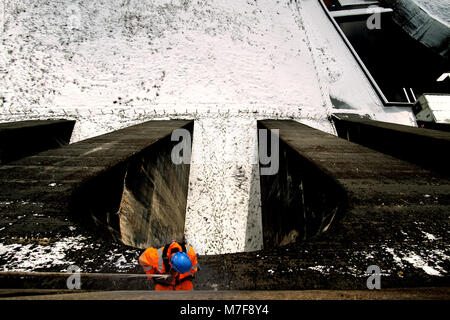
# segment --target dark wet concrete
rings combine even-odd
[[[136,291],[113,291],[91,292],[61,292],[57,294],[50,292],[34,290],[24,291],[14,291],[0,290],[0,299],[15,300],[178,300],[247,300],[359,300],[450,300],[450,289],[446,288],[409,288],[407,289],[367,290],[334,290],[274,291],[212,291],[172,292]]]
[[[450,154],[444,150],[450,150],[450,132],[415,127],[377,121],[362,118],[356,115],[346,114],[335,114],[333,117],[336,127],[339,138],[340,137],[367,147],[419,165],[431,171],[437,171],[450,176]]]
[[[231,288],[272,289],[317,288],[340,289],[365,288],[366,272],[369,265],[378,265],[384,274],[382,282],[389,287],[399,287],[419,285],[448,285],[448,235],[450,204],[450,181],[445,177],[412,164],[330,135],[293,121],[274,121],[268,120],[259,122],[262,127],[280,130],[280,138],[285,147],[295,151],[297,166],[291,166],[291,174],[283,178],[297,183],[290,186],[296,193],[300,189],[298,184],[302,175],[313,170],[320,170],[334,184],[335,192],[343,192],[345,196],[339,199],[343,202],[337,205],[343,210],[333,221],[329,230],[306,241],[275,249],[254,253],[230,255],[222,258],[214,268],[216,274],[225,274],[222,284]],[[403,260],[399,264],[398,257],[407,259],[416,255],[426,257],[432,250],[445,252],[439,259],[425,259],[425,264],[443,270],[440,277],[424,272],[424,268],[410,264]],[[265,210],[263,201],[263,215],[293,213],[286,210],[279,212]],[[436,235],[435,241],[425,238],[426,233]],[[315,183],[324,186],[323,179],[317,178]],[[261,179],[262,190],[266,187]],[[292,174],[297,174],[297,179],[292,178]],[[294,222],[288,227],[296,227]],[[204,257],[211,262],[212,257]],[[323,205],[328,205],[325,198]]]
[[[16,160],[39,153],[43,151],[60,147],[69,143],[75,123],[73,120],[31,120],[29,121],[22,121],[16,122],[0,123],[0,164],[4,164]]]

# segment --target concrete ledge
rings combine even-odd
[[[278,122],[262,121],[258,123],[259,129],[280,129],[279,150],[279,171],[273,175],[260,175],[261,191],[261,202],[264,237],[264,247],[268,248],[285,245],[296,241],[309,240],[327,230],[331,223],[341,217],[347,208],[347,195],[344,189],[326,170],[320,163],[312,161],[297,149],[291,148],[286,142],[300,136],[314,144],[303,145],[302,151],[315,150],[317,144],[323,147],[323,143],[333,144],[335,141],[332,136],[326,136],[320,141],[322,133],[318,131],[301,132],[292,120],[291,126],[285,124],[289,122]]]
[[[43,151],[60,147],[69,143],[75,123],[73,120],[33,120],[29,121],[24,121],[4,123],[0,123],[0,164],[6,163],[35,154]]]
[[[388,237],[394,229],[405,228],[413,222],[399,218],[403,215],[433,221],[440,219],[443,227],[448,225],[446,212],[450,212],[450,180],[432,172],[409,163],[344,140],[293,121],[264,120],[260,122],[260,126],[270,129],[279,129],[280,145],[280,154],[287,153],[279,160],[292,162],[291,168],[287,173],[279,172],[279,179],[287,179],[293,183],[288,187],[305,203],[297,212],[297,216],[312,214],[317,217],[312,205],[308,205],[321,189],[324,193],[316,203],[322,203],[321,213],[328,208],[335,211],[335,220],[330,217],[324,225],[329,227],[318,230],[317,234],[329,229],[334,229],[335,221],[342,219],[339,232],[348,240],[359,242],[372,238],[382,239]],[[264,212],[264,207],[274,200],[271,196],[266,201],[263,196],[263,215],[275,215],[274,211]],[[262,190],[266,189],[264,185],[266,179],[274,179],[261,176]],[[423,136],[434,139],[435,132]],[[450,142],[444,135],[441,143]],[[291,206],[299,202],[293,201]],[[312,188],[311,193],[305,192]],[[312,171],[312,177],[307,177]],[[287,213],[282,211],[278,215]],[[329,201],[333,196],[335,200]],[[447,133],[437,133],[442,135]]]
[[[357,116],[344,114],[335,114],[333,117],[339,137],[378,151],[422,166],[430,170],[439,172],[446,175],[450,175],[450,158],[449,153],[444,151],[450,149],[450,132],[441,131],[408,126],[359,118]]]
[[[143,291],[110,291],[78,292],[75,290],[71,293],[49,294],[45,291],[19,291],[11,290],[9,297],[4,297],[8,295],[8,290],[4,290],[0,291],[0,300],[178,300],[261,300],[450,300],[450,288],[446,287],[444,288],[406,288],[375,290],[304,290],[280,291],[276,290],[268,291],[217,291],[167,292]]]

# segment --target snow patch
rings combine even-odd
[[[307,269],[319,272],[323,274],[329,274],[330,272],[330,267],[328,266],[316,265],[318,266],[308,267]]]
[[[428,233],[424,231],[422,231],[422,232],[428,240],[433,241],[437,239],[433,234]]]
[[[49,245],[44,245],[32,243],[23,245],[24,244],[11,244],[7,245],[0,243],[0,258],[7,262],[0,267],[0,270],[5,271],[29,271],[41,268],[50,268],[56,266],[73,264],[73,262],[66,259],[67,252],[82,249],[84,246],[85,237],[81,236],[77,236],[59,240]]]
[[[443,251],[439,250],[433,250],[424,252],[422,251],[417,252],[410,250],[393,250],[395,249],[383,245],[383,249],[390,254],[391,254],[394,261],[401,269],[405,268],[405,263],[409,263],[415,268],[421,269],[429,275],[434,276],[442,276],[448,272],[438,265],[438,263],[449,259],[449,258]]]

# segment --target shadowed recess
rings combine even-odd
[[[299,241],[310,239],[328,230],[336,219],[341,216],[346,209],[346,194],[340,185],[312,162],[302,156],[280,138],[279,143],[279,171],[273,175],[260,175],[261,195],[264,241],[264,248],[282,246]],[[263,123],[258,122],[258,128],[262,129],[266,128]]]

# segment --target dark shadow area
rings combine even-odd
[[[371,120],[362,118],[357,115],[339,114],[334,114],[333,118],[336,128],[339,137],[375,150],[409,162],[417,164],[429,170],[449,175],[450,171],[448,165],[450,162],[450,158],[446,150],[450,150],[450,133],[448,132],[408,126]]]
[[[414,102],[422,93],[450,93],[450,88],[447,81],[436,82],[436,79],[449,70],[450,66],[449,60],[434,52],[411,37],[394,22],[389,14],[382,14],[380,20],[380,29],[370,29],[366,27],[367,17],[335,18],[347,38],[367,68],[386,97],[389,102]]]
[[[450,132],[450,124],[444,123],[440,123],[424,121],[419,121],[418,119],[417,124],[420,128],[423,128],[435,130]]]
[[[31,120],[29,121],[24,121],[4,123],[0,123],[0,164],[4,164],[48,150],[57,148],[69,144],[75,123],[75,120]]]

